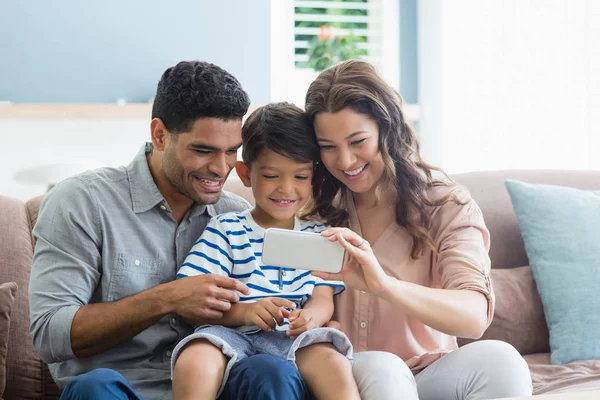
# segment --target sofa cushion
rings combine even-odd
[[[0,284],[0,397],[4,392],[6,381],[6,360],[9,341],[10,321],[10,317],[14,302],[15,297],[17,290],[17,284],[13,282]]]
[[[550,337],[551,360],[553,364],[563,364],[573,361],[600,358],[600,342],[597,337],[600,330],[600,296],[600,241],[600,191],[587,191],[566,187],[526,183],[507,179],[506,185],[512,200],[517,219],[524,241],[526,250],[541,298],[549,329]]]
[[[11,316],[8,351],[6,365],[6,387],[4,393],[4,400],[21,399],[39,399],[43,396],[42,375],[42,362],[34,349],[29,330],[29,321],[28,290],[33,251],[31,239],[31,229],[29,216],[25,204],[21,201],[0,196],[0,207],[2,211],[0,215],[0,282],[16,282],[19,288],[16,294]]]
[[[496,303],[493,321],[480,340],[500,340],[510,343],[522,354],[544,353],[549,352],[549,335],[541,301],[529,266],[508,269],[491,269],[491,277],[495,293]],[[475,341],[470,339],[459,339],[459,344],[463,345]]]
[[[550,353],[545,353],[541,354],[531,354],[524,357],[530,368],[533,386],[533,395],[548,393],[565,393],[589,391],[600,390],[600,360],[589,360],[577,361],[562,365],[553,365],[550,361]]]

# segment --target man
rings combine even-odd
[[[29,287],[31,328],[34,344],[59,386],[65,388],[62,398],[124,398],[166,399],[171,397],[170,355],[177,342],[192,331],[182,320],[193,321],[221,317],[239,297],[238,293],[248,293],[248,288],[235,279],[210,275],[174,280],[176,272],[212,216],[225,212],[245,210],[250,205],[238,196],[222,191],[223,184],[235,164],[237,151],[241,144],[241,121],[249,106],[249,97],[231,74],[212,64],[195,61],[180,63],[166,71],[160,80],[152,111],[151,132],[152,143],[144,146],[128,167],[99,169],[60,182],[44,199],[33,234],[37,242]],[[277,358],[262,355],[249,358],[232,371],[225,395],[232,398],[291,399],[306,397],[306,389],[293,365]]]

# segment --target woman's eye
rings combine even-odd
[[[296,176],[295,178],[298,180],[304,181],[308,179],[308,177],[306,176]]]
[[[335,146],[329,145],[324,145],[320,146],[320,149],[323,150],[330,150],[335,148]]]
[[[351,142],[352,145],[358,145],[364,143],[366,140],[366,138],[362,138],[364,139],[361,139]]]

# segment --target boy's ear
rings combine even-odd
[[[251,187],[251,179],[250,177],[251,175],[249,167],[243,162],[241,161],[237,161],[235,166],[236,172],[238,176],[241,180],[245,187]]]

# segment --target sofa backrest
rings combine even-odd
[[[491,234],[491,241],[490,256],[492,263],[492,268],[511,268],[529,265],[522,238],[512,206],[510,198],[504,184],[504,179],[512,179],[532,183],[538,183],[565,186],[590,190],[600,190],[600,171],[510,170],[512,171],[494,171],[459,174],[451,176],[457,182],[467,187],[482,210],[486,224]]]
[[[33,247],[31,231],[39,206],[39,197],[26,204],[18,200],[0,196],[0,263],[0,282],[16,282],[18,286],[17,293],[10,318],[10,327],[8,349],[6,364],[6,388],[3,396],[4,400],[21,399],[39,399],[58,398],[58,390],[52,381],[46,367],[34,350],[29,330],[29,314],[28,291],[30,272],[33,254]]]

